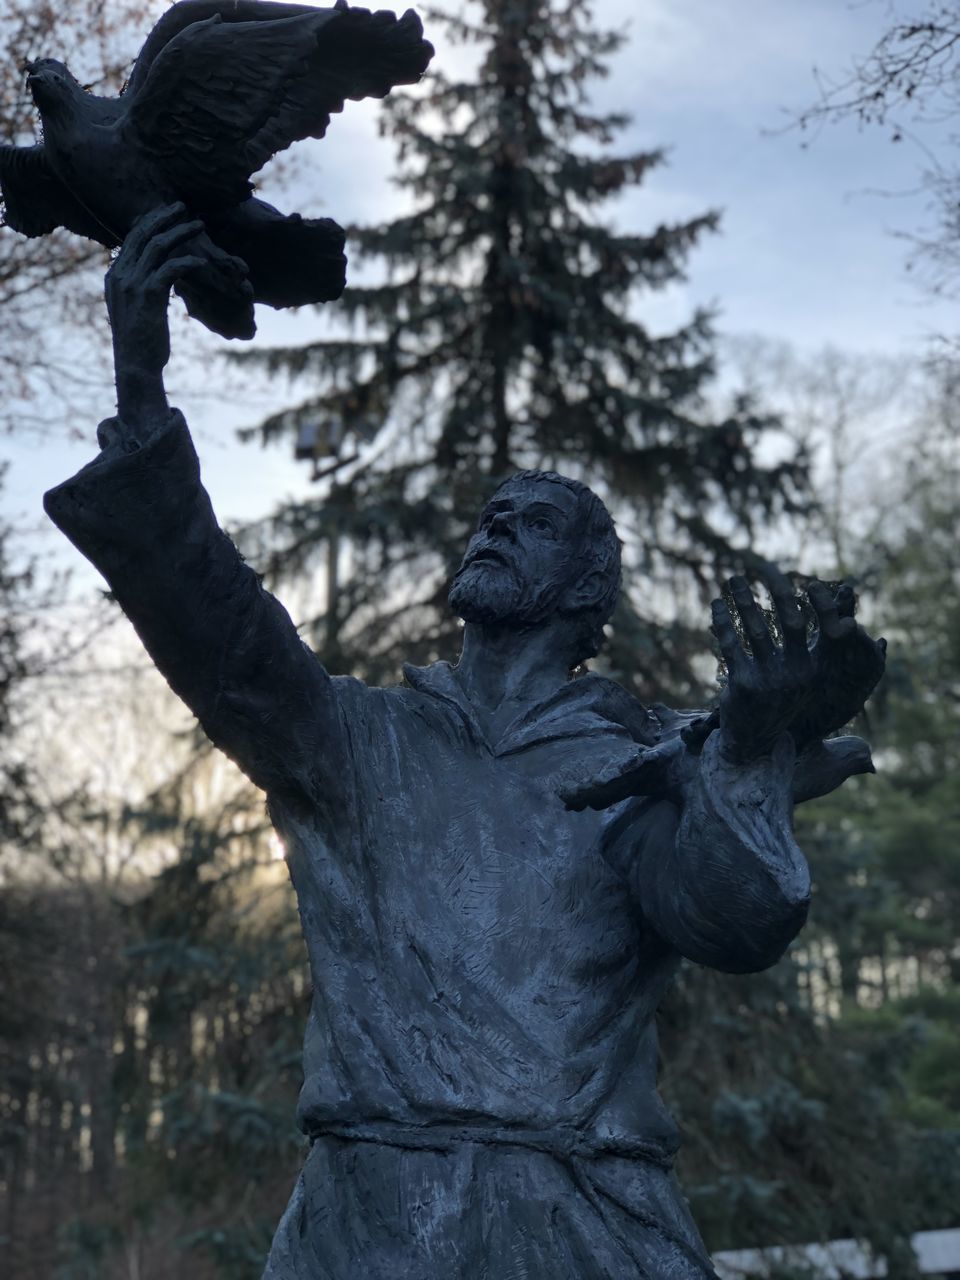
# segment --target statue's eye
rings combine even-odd
[[[535,532],[552,536],[556,536],[556,527],[554,522],[547,516],[541,515],[531,517],[529,523],[529,527]]]

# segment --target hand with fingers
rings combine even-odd
[[[167,311],[171,287],[192,273],[206,267],[212,258],[202,222],[188,216],[184,204],[178,203],[151,211],[134,225],[108,272],[105,284],[106,303],[112,330],[120,427],[133,437],[132,446],[166,419],[167,405],[163,384],[163,371],[171,355]],[[238,259],[229,260],[245,274],[245,265]]]
[[[882,638],[874,640],[855,619],[855,595],[852,586],[842,583],[834,595],[822,582],[812,581],[805,591],[817,617],[817,627],[811,649],[814,672],[814,686],[811,698],[790,728],[799,749],[810,743],[818,742],[843,727],[858,714],[882,677],[885,667],[886,641]]]
[[[814,661],[806,639],[806,626],[802,607],[788,579],[775,566],[766,566],[759,575],[771,595],[782,640],[778,645],[745,577],[733,577],[727,584],[727,597],[712,601],[713,629],[729,674],[719,707],[722,751],[728,759],[741,763],[769,754],[775,742],[802,716],[813,695],[815,676]]]
[[[823,583],[813,581],[806,591],[818,623],[813,642],[808,644],[804,611],[788,579],[771,565],[759,573],[771,596],[783,643],[778,645],[744,577],[734,577],[727,585],[728,598],[713,601],[713,629],[727,667],[728,682],[720,701],[720,718],[725,753],[730,759],[746,760],[765,754],[782,731],[789,730],[798,749],[819,741],[851,720],[861,709],[884,671],[885,640],[874,641],[855,621],[853,589],[843,585],[834,596]],[[734,609],[740,623],[740,632],[734,622]]]

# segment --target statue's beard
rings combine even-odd
[[[519,626],[532,625],[543,621],[555,611],[558,592],[551,582],[535,588],[524,581],[512,566],[485,560],[465,565],[456,573],[447,599],[452,611],[466,622],[485,624],[513,624]]]

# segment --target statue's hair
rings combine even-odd
[[[582,575],[597,571],[605,583],[604,590],[594,605],[579,612],[575,617],[578,633],[578,650],[575,662],[579,664],[596,655],[604,642],[604,627],[613,612],[621,586],[621,546],[612,517],[601,499],[586,484],[551,471],[526,470],[516,473],[503,482],[490,500],[503,490],[523,481],[547,481],[564,486],[576,495],[578,520],[581,536]]]

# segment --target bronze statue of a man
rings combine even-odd
[[[314,978],[298,1118],[312,1145],[270,1252],[264,1280],[698,1280],[715,1275],[670,1169],[678,1134],[656,1093],[655,1009],[682,957],[729,972],[757,971],[775,963],[805,921],[810,891],[808,868],[791,832],[792,803],[871,766],[860,740],[818,741],[858,709],[883,670],[883,651],[824,587],[810,590],[820,627],[809,643],[801,605],[782,575],[768,571],[780,636],[775,641],[744,580],[714,610],[714,626],[730,672],[717,717],[695,719],[659,706],[649,711],[610,679],[569,673],[596,652],[619,587],[619,543],[604,504],[584,486],[551,473],[522,473],[501,486],[485,509],[449,596],[466,629],[459,664],[406,669],[404,686],[380,689],[327,673],[215,521],[183,416],[167,406],[162,375],[170,350],[165,314],[170,286],[201,263],[190,250],[200,228],[175,205],[139,221],[108,275],[107,297],[114,338],[119,415],[99,427],[100,457],[46,496],[48,514],[104,575],[157,665],[212,738],[266,794],[295,885]]]

